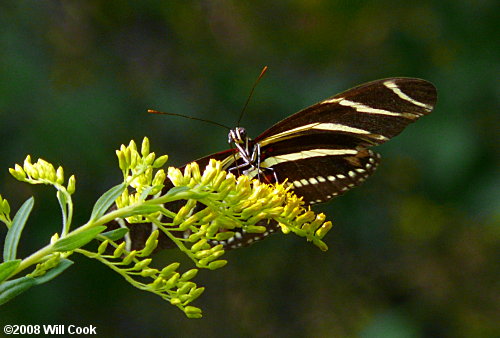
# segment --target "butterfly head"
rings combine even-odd
[[[239,145],[245,145],[248,141],[248,137],[245,128],[240,127],[236,127],[236,128],[230,130],[228,136],[228,143],[232,144],[233,143]]]

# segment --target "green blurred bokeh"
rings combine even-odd
[[[25,231],[20,251],[25,256],[45,244],[61,223],[51,189],[21,184],[10,177],[7,168],[23,161],[26,154],[46,159],[77,175],[76,224],[84,222],[95,199],[121,178],[113,151],[122,143],[148,136],[155,152],[170,154],[169,165],[178,165],[226,147],[226,130],[192,120],[145,114],[149,107],[234,125],[255,78],[265,64],[270,69],[256,91],[241,123],[255,136],[291,113],[362,82],[393,76],[421,77],[435,83],[440,97],[434,112],[379,149],[384,158],[378,172],[361,187],[321,208],[336,225],[326,239],[330,249],[326,254],[298,237],[277,235],[248,248],[228,253],[229,265],[220,271],[201,273],[197,280],[208,288],[196,304],[204,309],[204,319],[188,321],[180,311],[154,296],[136,290],[98,263],[75,255],[76,264],[52,282],[32,289],[0,308],[0,324],[56,324],[95,325],[99,334],[110,336],[226,337],[330,337],[334,336],[393,337],[445,336],[452,337],[491,337],[499,335],[499,189],[498,114],[499,102],[498,3],[494,0],[397,1],[339,1],[315,0],[238,2],[225,0],[211,1],[23,1],[0,3],[0,192],[17,209],[24,200],[34,194],[36,208]],[[166,263],[178,254],[167,251],[159,255]],[[7,229],[0,229],[2,242]]]

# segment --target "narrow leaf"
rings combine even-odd
[[[79,248],[86,244],[92,240],[100,233],[106,229],[106,226],[96,226],[96,227],[89,229],[79,233],[70,235],[61,239],[55,243],[53,247],[55,251],[61,251],[59,252],[70,251]]]
[[[35,284],[38,285],[45,283],[51,280],[60,274],[74,263],[74,262],[68,259],[62,259],[59,264],[55,267],[46,272],[44,275],[37,277],[33,278],[35,279]]]
[[[22,260],[19,259],[15,260],[7,261],[5,262],[0,264],[0,283],[8,277],[12,272],[16,270],[19,265],[20,265],[21,261]]]
[[[10,261],[15,259],[17,252],[17,248],[20,238],[28,217],[32,210],[34,203],[34,198],[32,197],[25,201],[16,214],[13,220],[12,225],[8,231],[5,240],[4,251],[3,256],[5,261]]]
[[[132,208],[134,209],[127,212],[120,216],[124,218],[137,215],[148,215],[156,212],[165,210],[164,206],[158,205],[142,205]]]
[[[115,201],[122,193],[126,187],[125,183],[122,183],[113,187],[106,192],[98,199],[93,208],[91,216],[91,220],[94,220],[102,216],[111,206]]]
[[[115,241],[122,238],[128,233],[129,229],[127,228],[119,228],[107,232],[101,233],[100,236],[102,236],[109,240],[114,241]]]
[[[140,194],[139,200],[145,200],[151,191],[155,187],[148,187],[142,191],[141,196]]]
[[[31,287],[36,284],[34,278],[28,277],[25,276],[17,279],[5,282],[0,285],[0,305],[5,303],[19,295],[27,290]]]
[[[174,187],[168,190],[168,192],[164,195],[167,196],[176,195],[176,194],[189,190],[190,188],[186,186],[181,186],[179,187]]]
[[[210,192],[191,192],[187,195],[187,199],[188,198],[199,200],[208,196],[209,194],[210,196]]]

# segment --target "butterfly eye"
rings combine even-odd
[[[238,138],[238,143],[244,143],[247,139],[247,134],[246,129],[245,129],[241,127],[237,127],[236,130],[237,130]]]
[[[228,143],[243,144],[246,142],[247,138],[247,133],[245,129],[241,127],[237,127],[237,128],[230,130],[229,134],[228,135]]]

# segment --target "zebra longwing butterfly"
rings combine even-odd
[[[238,127],[229,132],[229,141],[236,147],[204,157],[196,161],[202,169],[213,158],[223,162],[225,170],[244,174],[268,182],[282,182],[286,180],[293,185],[294,192],[310,205],[327,201],[343,193],[360,184],[373,173],[379,162],[380,156],[369,148],[383,143],[397,135],[409,124],[432,111],[437,99],[436,89],[429,81],[413,78],[389,78],[366,83],[324,100],[300,111],[279,122],[251,141],[244,128]],[[262,238],[277,229],[275,224],[266,224],[269,230],[264,234],[239,234],[223,244],[229,249],[245,245]],[[131,238],[147,238],[149,231],[135,226],[131,228]],[[166,190],[172,187],[167,185]]]

